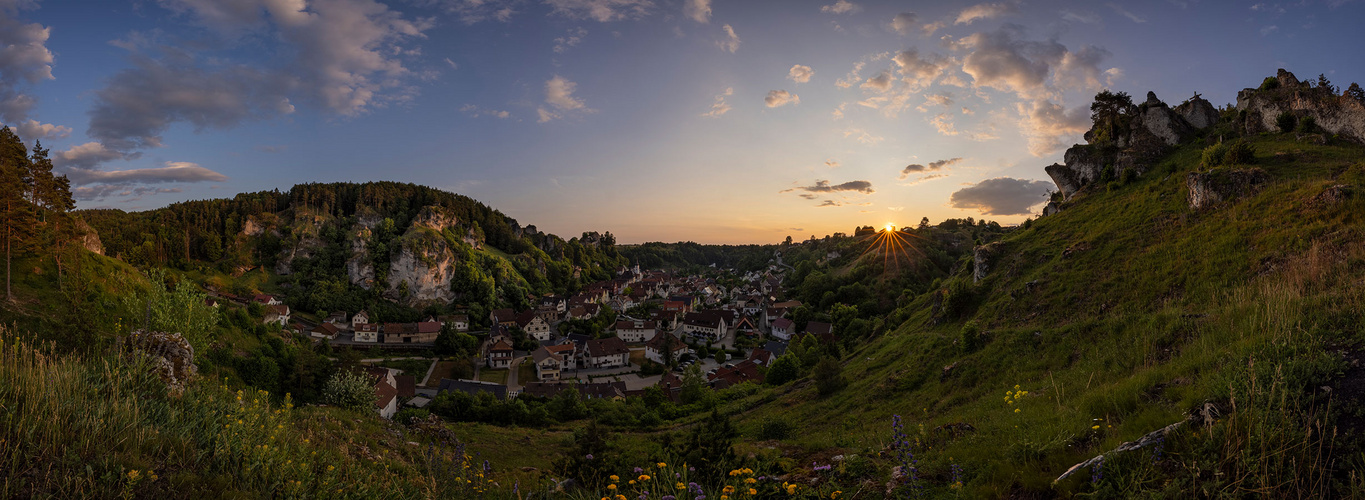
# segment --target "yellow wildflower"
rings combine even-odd
[[[746,492],[750,495],[755,495],[757,494],[757,490],[753,488],[751,488]]]
[[[789,484],[786,488],[786,492],[790,495],[795,494],[797,488],[797,484]]]
[[[1101,427],[1098,425],[1094,425],[1093,427],[1092,425],[1092,430],[1097,430]]]
[[[722,492],[726,494],[729,494],[734,492],[735,490],[734,486],[733,486],[728,485],[723,488]]]
[[[682,490],[686,488],[684,484],[680,482],[679,482],[675,484],[675,489],[680,490]]]
[[[615,475],[611,475],[610,477],[609,475],[609,479],[614,482],[619,481],[619,476]]]
[[[830,496],[831,500],[838,498],[842,493],[842,491],[834,491],[836,492],[832,492]]]
[[[610,490],[615,490],[617,489],[617,485],[613,484],[610,484],[606,487]]]
[[[746,478],[744,482],[747,484],[752,484],[756,482],[756,479],[751,477],[750,478]]]
[[[650,480],[650,476],[643,474],[639,476],[638,480],[641,481],[646,481]]]
[[[1014,413],[1019,413],[1020,411],[1020,409],[1016,408],[1014,411]]]
[[[656,464],[658,468],[662,468],[666,467],[667,464],[663,462],[660,462]]]

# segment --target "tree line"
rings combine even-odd
[[[64,175],[54,175],[49,152],[37,141],[31,151],[9,127],[0,125],[0,226],[0,231],[5,255],[5,297],[11,303],[15,302],[12,286],[12,263],[15,257],[34,250],[54,260],[57,266],[59,287],[64,268],[72,260],[66,251],[79,236],[77,225],[70,212],[75,206],[69,179]]]

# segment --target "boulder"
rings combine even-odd
[[[1099,180],[1106,163],[1106,159],[1100,148],[1087,145],[1075,145],[1067,150],[1064,156],[1065,164],[1055,164],[1045,167],[1045,171],[1052,179],[1065,198],[1069,199],[1082,188]]]
[[[1177,146],[1195,130],[1183,117],[1157,98],[1154,93],[1148,91],[1148,99],[1139,108],[1130,128],[1134,134],[1129,143],[1136,143],[1139,139],[1138,135],[1143,131],[1152,135],[1164,142],[1168,146]]]
[[[1196,210],[1226,201],[1253,194],[1270,181],[1270,175],[1260,168],[1242,168],[1240,169],[1218,169],[1207,172],[1194,172],[1187,175],[1188,201],[1191,208]]]
[[[1054,201],[1049,201],[1045,206],[1042,211],[1042,216],[1048,216],[1056,214],[1061,211],[1061,206],[1058,202]]]
[[[76,219],[76,231],[78,235],[78,240],[82,247],[91,252],[98,254],[103,255],[103,247],[97,231],[82,220]]]
[[[990,271],[1003,247],[1003,242],[998,241],[975,247],[973,254],[974,267],[973,274],[974,282],[980,282]]]
[[[1195,96],[1176,107],[1174,111],[1178,114],[1191,126],[1197,129],[1203,129],[1216,124],[1219,120],[1219,114],[1217,110],[1210,102],[1195,94]]]
[[[197,367],[194,363],[194,348],[180,333],[153,332],[139,330],[132,333],[127,337],[126,346],[129,351],[145,354],[150,360],[152,368],[160,379],[167,384],[168,394],[175,397],[182,395],[189,381],[197,372]]]

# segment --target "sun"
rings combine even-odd
[[[894,224],[887,222],[884,226],[884,230],[887,231],[894,231],[896,226]]]

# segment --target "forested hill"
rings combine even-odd
[[[569,239],[541,232],[469,197],[419,185],[392,182],[300,184],[285,192],[273,191],[240,194],[232,198],[177,203],[161,209],[131,213],[118,210],[85,210],[77,212],[99,232],[106,254],[141,267],[163,267],[203,273],[208,283],[238,288],[237,293],[251,292],[252,281],[237,279],[250,272],[273,276],[268,280],[282,287],[295,308],[306,310],[358,310],[368,307],[387,308],[382,302],[395,302],[408,307],[391,310],[393,320],[414,316],[419,309],[443,309],[456,302],[482,309],[526,304],[528,295],[574,292],[584,284],[608,278],[625,261],[617,252],[612,234],[591,232]]]

